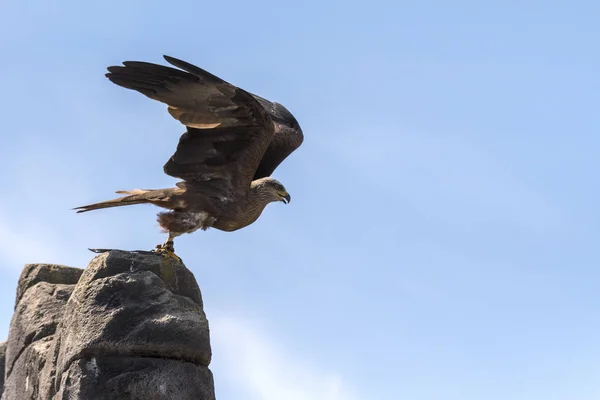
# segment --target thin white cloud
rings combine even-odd
[[[270,336],[247,321],[229,317],[217,317],[210,320],[214,365],[220,366],[216,371],[214,366],[213,371],[219,379],[232,385],[245,395],[247,400],[358,400],[358,396],[338,374],[287,351]],[[216,390],[218,395],[219,386]]]

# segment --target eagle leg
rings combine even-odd
[[[157,245],[153,252],[160,254],[168,258],[170,258],[178,262],[182,263],[181,258],[175,254],[174,245],[174,236],[169,232],[169,236],[166,241],[162,244]]]

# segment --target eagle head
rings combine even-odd
[[[271,201],[280,201],[287,205],[291,200],[291,196],[282,184],[277,180],[273,178],[269,177],[265,177],[257,180],[253,182],[253,186],[257,189],[262,196],[267,198]]]

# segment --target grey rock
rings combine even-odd
[[[74,362],[69,367],[61,376],[60,390],[54,398],[63,400],[72,399],[101,400],[173,400],[214,400],[213,378],[209,369],[195,364],[173,360],[150,358],[116,357],[99,356],[81,358]]]
[[[9,332],[9,339],[6,354],[6,372],[10,376],[14,364],[22,352],[31,344],[41,339],[54,334],[63,314],[64,307],[74,288],[75,285],[53,284],[41,281],[25,291],[13,314]]]
[[[24,267],[17,288],[17,300],[9,331],[9,338],[7,342],[5,364],[5,383],[2,399],[37,399],[40,385],[40,377],[42,370],[46,365],[48,350],[53,342],[55,331],[61,320],[65,306],[83,270],[64,266],[48,264],[29,264]]]
[[[5,342],[0,342],[0,395],[3,391],[4,386],[5,364],[5,353],[7,345],[7,344],[6,340]]]
[[[39,397],[45,385],[41,372],[47,364],[48,354],[52,344],[53,336],[48,336],[33,343],[25,348],[14,364],[12,372],[8,377],[5,384],[2,399],[10,400],[15,399],[41,399],[47,397]],[[48,387],[45,392],[49,392]]]
[[[18,282],[15,306],[16,307],[20,301],[25,291],[39,282],[45,282],[53,284],[76,284],[84,270],[77,268],[54,264],[27,264],[24,268],[21,274]]]
[[[208,322],[204,313],[201,294],[193,274],[181,263],[153,254],[142,254],[113,250],[95,257],[83,272],[73,268],[44,264],[26,266],[19,282],[15,312],[11,324],[6,357],[7,376],[3,399],[178,399],[215,400],[212,374],[208,367],[211,360],[211,353]]]

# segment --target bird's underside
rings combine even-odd
[[[285,107],[243,90],[189,63],[165,56],[167,61],[180,69],[142,62],[124,62],[122,66],[109,67],[106,76],[115,84],[141,93],[152,99],[167,104],[169,114],[186,126],[186,131],[180,138],[175,152],[163,167],[165,174],[182,179],[175,188],[159,189],[138,189],[116,192],[124,196],[115,199],[76,208],[79,212],[138,204],[151,204],[166,209],[158,214],[159,225],[169,236],[165,243],[157,246],[156,252],[178,258],[174,253],[174,238],[186,233],[213,228],[225,231],[233,231],[249,225],[258,219],[268,203],[278,201],[289,203],[290,196],[282,184],[270,176],[280,163],[303,143],[303,133],[295,118]]]

